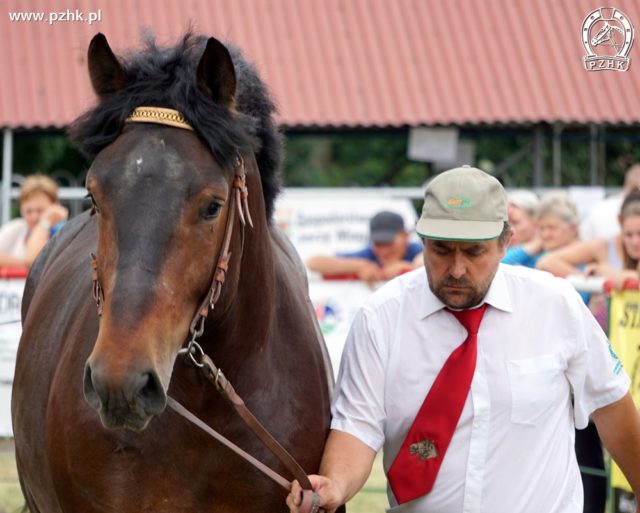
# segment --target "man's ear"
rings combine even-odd
[[[507,235],[504,242],[501,246],[502,257],[501,258],[505,256],[507,248],[509,247],[513,238],[515,233],[513,228],[510,227]]]

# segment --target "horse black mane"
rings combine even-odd
[[[118,137],[129,114],[138,106],[156,106],[176,109],[184,115],[207,144],[217,161],[225,168],[232,167],[237,154],[254,153],[261,175],[267,219],[271,220],[276,197],[280,189],[280,170],[282,159],[282,139],[273,119],[275,107],[254,66],[246,61],[236,46],[226,43],[234,64],[237,82],[235,112],[231,113],[200,90],[196,83],[196,70],[208,38],[188,32],[176,46],[164,48],[157,46],[152,36],[145,37],[145,50],[119,58],[126,75],[126,87],[104,99],[73,122],[69,129],[69,135],[73,143],[91,159]]]

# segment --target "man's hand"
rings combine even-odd
[[[320,507],[329,513],[333,513],[343,502],[341,493],[336,483],[326,477],[318,475],[310,475],[309,478],[314,491],[320,496]],[[301,513],[300,507],[302,500],[302,488],[296,479],[292,484],[292,489],[286,500],[287,505],[292,513]]]
[[[354,496],[364,485],[371,471],[376,454],[374,450],[354,436],[337,430],[332,430],[328,437],[319,471],[322,475],[310,475],[309,479],[313,489],[320,496],[320,507],[329,513],[333,513],[340,505],[344,504]],[[292,484],[292,489],[286,500],[287,505],[292,513],[299,513],[300,511],[302,489],[296,480]]]

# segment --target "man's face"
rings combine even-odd
[[[388,243],[372,243],[372,249],[377,258],[382,266],[392,264],[401,261],[406,253],[409,240],[408,239],[408,233],[404,231],[396,234],[393,240]]]
[[[511,245],[518,245],[529,241],[535,237],[537,229],[537,221],[535,217],[530,215],[524,210],[512,204],[508,204],[508,221],[514,232],[511,242]]]
[[[424,239],[424,262],[430,288],[435,295],[447,306],[458,309],[470,308],[479,304],[486,294],[505,252],[508,240],[504,245],[500,245],[498,239],[480,242],[445,241]]]

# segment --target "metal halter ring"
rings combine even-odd
[[[202,348],[195,340],[195,335],[190,341],[186,347],[179,350],[178,353],[180,355],[187,355],[195,366],[202,369],[205,365],[197,360],[195,356],[198,352],[201,358],[205,354]]]

